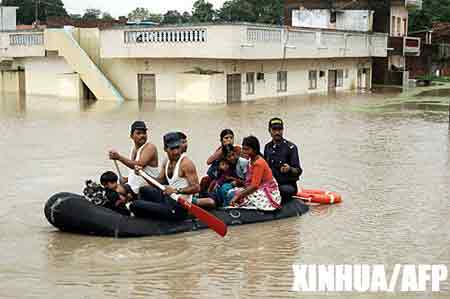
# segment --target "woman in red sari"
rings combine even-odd
[[[230,204],[233,207],[271,211],[281,208],[281,196],[276,182],[272,174],[272,171],[260,152],[260,144],[257,138],[253,136],[249,136],[244,139],[242,145],[242,151],[250,160],[245,186],[245,188],[236,191],[234,196]]]

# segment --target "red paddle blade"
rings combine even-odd
[[[178,200],[179,203],[188,210],[188,212],[197,218],[204,223],[211,229],[223,237],[227,234],[227,227],[224,222],[219,219],[213,215],[201,208],[195,205],[188,202],[184,199],[179,196]]]

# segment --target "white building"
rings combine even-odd
[[[75,28],[69,29],[46,29],[42,31],[0,32],[0,56],[4,59],[12,59],[13,63],[8,71],[18,73],[12,83],[2,76],[2,89],[10,91],[19,86],[28,94],[78,98],[92,95],[99,99],[110,100],[176,101],[181,102],[226,103],[273,97],[371,87],[372,57],[387,57],[387,35],[378,33],[316,29],[295,29],[287,27],[243,23],[233,24],[202,24],[189,26],[125,27],[104,30]]]
[[[19,7],[5,6],[0,6],[0,31],[15,30],[16,28],[16,11]]]

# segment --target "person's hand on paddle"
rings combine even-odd
[[[142,169],[144,168],[138,165],[136,165],[134,169],[135,174],[140,176],[140,171],[144,170]]]
[[[291,168],[288,164],[287,165],[286,163],[282,165],[280,169],[281,173],[285,173],[284,174],[289,172]]]
[[[167,186],[163,192],[166,195],[170,196],[172,194],[176,194],[177,192],[178,191],[174,188],[170,186]]]
[[[118,151],[114,150],[110,150],[109,153],[109,158],[112,160],[119,160],[120,158],[120,153],[119,155]]]

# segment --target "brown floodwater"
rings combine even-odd
[[[243,298],[247,297],[296,298],[322,298],[323,294],[305,296],[291,291],[294,276],[292,264],[384,264],[389,268],[396,264],[450,264],[450,162],[448,117],[446,113],[430,114],[406,110],[393,113],[354,111],[351,107],[384,102],[387,93],[345,93],[340,95],[294,97],[225,106],[221,105],[194,106],[190,105],[125,103],[121,105],[109,102],[87,103],[43,97],[20,98],[15,95],[3,95],[0,99],[0,164],[1,178],[0,241],[0,298]],[[247,134],[255,134],[264,143],[268,141],[267,120],[274,116],[281,116],[286,122],[286,137],[298,145],[304,173],[300,182],[303,187],[328,189],[342,194],[344,202],[335,206],[314,208],[306,215],[281,221],[230,228],[227,237],[222,239],[209,230],[168,236],[133,239],[112,239],[60,233],[45,220],[43,206],[50,195],[60,191],[81,192],[85,179],[96,178],[104,171],[113,167],[106,154],[112,147],[126,154],[131,146],[127,130],[133,120],[142,119],[148,122],[152,141],[157,144],[162,157],[162,135],[171,130],[183,130],[189,137],[189,153],[201,173],[206,171],[205,159],[218,145],[218,134],[222,128],[233,128],[239,143]],[[351,294],[339,294],[341,298],[429,297],[432,293],[410,294]],[[447,281],[441,287],[444,292],[434,295],[444,298],[450,296],[450,288]]]

